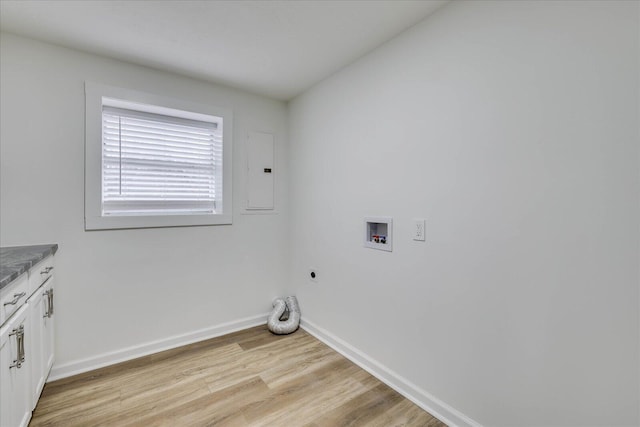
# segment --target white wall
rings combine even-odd
[[[484,425],[638,425],[638,413],[640,202],[638,131],[638,3],[632,2],[456,2],[291,102],[289,114],[291,148],[287,144],[286,105],[240,91],[4,34],[0,37],[0,246],[59,242],[57,273],[57,366],[266,312],[273,296],[296,288],[305,317]],[[234,225],[229,226],[83,232],[84,104],[83,84],[85,79],[234,109]],[[277,215],[240,215],[244,197],[243,138],[250,129],[276,133]],[[390,253],[363,248],[363,217],[386,214],[394,217],[394,251]],[[411,241],[411,218],[427,217],[427,243]],[[309,266],[319,269],[319,283],[312,285],[305,279]]]
[[[57,258],[57,367],[111,352],[269,312],[273,296],[280,295],[288,276],[288,256],[286,140],[286,107],[284,103],[175,75],[33,41],[7,34],[1,34],[1,200],[0,221],[2,246],[55,242],[60,246]],[[191,227],[84,232],[84,84],[86,80],[232,109],[234,114],[234,213],[232,226]],[[276,139],[276,191],[278,215],[242,215],[240,209],[246,199],[244,188],[244,141],[249,130],[273,132]]]
[[[296,283],[303,316],[476,421],[488,426],[638,425],[639,177],[638,153],[639,34],[637,2],[478,2],[452,2],[424,21],[294,100],[290,105],[292,233],[292,283]],[[362,247],[364,216],[393,216],[395,240],[392,254]],[[411,240],[411,218],[427,218],[426,243]],[[306,278],[309,266],[319,269],[319,284],[311,284]]]

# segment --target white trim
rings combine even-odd
[[[331,333],[319,327],[312,322],[302,318],[300,326],[304,330],[365,370],[432,415],[451,427],[482,427],[482,425],[462,413],[406,379]]]
[[[68,362],[62,365],[54,365],[46,382],[50,382],[107,366],[167,350],[227,334],[252,327],[266,324],[269,313],[262,314],[216,325],[211,327],[188,333],[146,343],[83,359]]]
[[[117,229],[212,225],[231,225],[233,220],[232,208],[233,204],[232,173],[233,129],[233,114],[232,110],[211,105],[206,105],[170,97],[86,81],[85,88],[85,231]],[[157,107],[158,111],[179,110],[222,118],[223,147],[222,194],[222,212],[214,215],[160,215],[138,216],[102,216],[102,114],[103,98],[116,99]]]
[[[241,208],[241,210],[240,214],[243,215],[277,215],[281,212],[273,209],[269,210],[265,210],[251,209]]]

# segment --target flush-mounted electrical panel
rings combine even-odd
[[[389,217],[366,217],[364,223],[365,227],[364,246],[369,248],[387,251],[392,251],[393,229],[393,220]]]
[[[274,138],[272,134],[260,132],[249,132],[247,143],[247,204],[246,208],[249,210],[274,210]]]

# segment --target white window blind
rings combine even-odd
[[[222,133],[218,122],[194,120],[103,105],[102,112],[102,215],[106,216],[215,214],[222,211]]]

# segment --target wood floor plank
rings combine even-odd
[[[138,410],[143,407],[148,411],[165,410],[190,402],[198,398],[210,395],[210,391],[206,383],[200,379],[187,377],[181,377],[177,376],[164,383],[164,384],[142,390],[137,394],[125,395],[125,391],[121,392],[121,406],[120,411],[129,410]]]
[[[378,384],[377,386],[361,394],[331,411],[314,420],[315,424],[320,427],[328,427],[337,425],[346,426],[352,426],[363,425],[376,419],[387,410],[400,402],[403,398],[396,392],[384,384]]]
[[[249,422],[255,422],[283,408],[289,408],[293,404],[307,396],[314,395],[320,390],[330,384],[333,384],[342,378],[351,377],[358,368],[347,360],[342,359],[322,367],[306,375],[294,379],[282,385],[275,389],[271,389],[271,392],[261,400],[253,403],[243,410],[244,415]]]
[[[251,401],[262,398],[269,390],[266,385],[258,376],[194,400],[175,409],[161,411],[151,416],[133,422],[128,426],[200,426],[225,424],[230,425],[247,425],[242,413],[237,409],[246,401]]]
[[[383,414],[365,425],[369,427],[410,426],[433,427],[446,427],[446,425],[442,422],[417,406],[407,399],[403,399],[398,403]]]
[[[256,336],[248,337],[238,342],[242,349],[247,350],[262,346],[269,343],[289,338],[289,335],[278,335],[270,333],[266,325],[264,325],[258,329],[265,333]],[[298,336],[309,335],[305,332],[300,330],[296,332]]]
[[[242,426],[303,426],[314,427],[337,426],[367,426],[376,427],[399,426],[440,427],[444,424],[303,330],[288,335],[278,336],[271,334],[264,325],[216,338],[155,354],[47,384],[33,415],[30,426],[132,426]]]
[[[324,387],[318,387],[311,393],[298,396],[288,396],[288,399],[284,399],[285,404],[281,406],[276,406],[273,410],[266,413],[258,419],[251,422],[249,426],[256,427],[278,426],[301,425],[306,420],[314,419],[318,414],[327,412],[338,406],[343,402],[349,400],[363,392],[363,388],[361,384],[351,378],[348,377],[339,379],[332,383],[330,388]]]
[[[296,338],[292,337],[287,340],[282,340],[270,343],[263,346],[246,351],[241,355],[232,363],[218,368],[206,369],[202,369],[200,372],[206,382],[209,384],[211,391],[228,386],[234,382],[241,381],[273,368],[287,359],[299,360],[306,355],[315,352],[321,343],[307,335]]]
[[[74,395],[71,400],[65,401],[60,401],[61,405],[49,404],[49,410],[44,409],[40,411],[36,410],[29,425],[33,427],[42,426],[51,426],[70,427],[92,425],[99,425],[95,420],[99,418],[103,412],[103,408],[108,407],[112,411],[119,411],[120,405],[120,391],[109,391],[92,394],[92,396],[79,397]]]
[[[285,358],[274,366],[262,370],[260,376],[270,388],[275,388],[291,380],[321,368],[326,365],[345,358],[325,345],[316,345],[307,352],[295,358]]]

